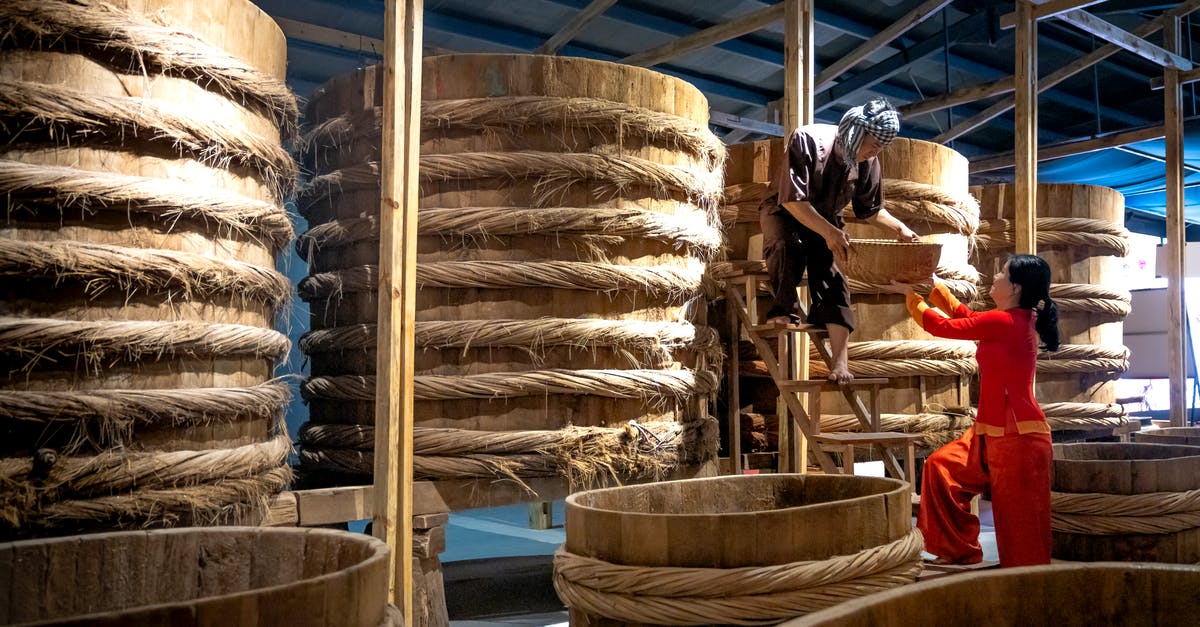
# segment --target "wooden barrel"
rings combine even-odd
[[[1135,432],[1133,436],[1136,442],[1154,444],[1172,444],[1179,445],[1200,446],[1200,427],[1171,427]]]
[[[1161,444],[1097,443],[1055,444],[1052,501],[1053,558],[1075,561],[1147,561],[1195,564],[1200,561],[1200,447]]]
[[[1037,253],[1048,261],[1052,272],[1051,297],[1058,303],[1061,349],[1039,354],[1035,391],[1053,431],[1107,431],[1127,423],[1126,412],[1116,401],[1115,380],[1128,369],[1128,350],[1122,344],[1122,320],[1130,312],[1130,293],[1121,286],[1105,284],[1121,272],[1121,258],[1128,254],[1127,232],[1124,228],[1124,196],[1111,188],[1090,185],[1040,184],[1037,188]],[[1014,186],[1007,184],[971,187],[980,200],[981,224],[975,262],[985,282],[980,293],[986,296],[993,277],[1013,250]]]
[[[911,582],[920,571],[922,542],[911,522],[911,494],[907,483],[892,479],[828,475],[745,475],[603,489],[573,494],[566,501],[566,543],[555,557],[555,588],[570,611],[570,625],[697,624],[766,624],[832,605],[842,599]]]
[[[587,483],[613,476],[649,478],[715,458],[715,423],[704,418],[705,399],[715,390],[719,346],[697,315],[703,266],[721,241],[714,220],[724,148],[707,128],[707,102],[699,91],[682,81],[640,68],[575,58],[522,55],[455,55],[427,58],[424,64],[418,264],[415,473],[425,479],[566,477]],[[379,121],[382,76],[372,67],[323,85],[309,102],[308,159],[317,175],[299,194],[311,230],[300,239],[312,271],[299,288],[312,307],[312,330],[301,343],[312,362],[312,376],[303,386],[312,417],[301,434],[302,472],[314,482],[361,481],[372,471],[375,350]]]
[[[850,370],[858,376],[892,378],[880,391],[880,406],[885,430],[927,432],[926,446],[935,447],[956,437],[970,422],[960,417],[932,411],[931,407],[961,407],[969,405],[967,381],[976,371],[973,343],[933,339],[910,319],[902,297],[851,277],[850,284],[858,325],[850,339]],[[922,241],[942,243],[942,254],[937,272],[966,303],[974,297],[977,273],[968,260],[969,240],[978,225],[978,209],[968,190],[968,165],[965,157],[942,145],[899,137],[881,153],[884,206],[921,236]],[[730,234],[729,258],[733,266],[743,265],[737,255],[744,254],[748,260],[761,255],[761,239],[757,213],[758,203],[773,192],[770,183],[783,162],[783,140],[773,140],[732,146],[726,172],[726,209],[722,212]],[[827,391],[822,398],[824,431],[858,430],[858,423],[841,393]],[[873,226],[854,222],[852,212],[847,208],[847,232],[854,238],[876,238],[889,236]],[[810,361],[810,378],[821,378],[827,373],[813,348]],[[752,380],[743,387],[751,398],[755,392]],[[752,370],[757,366],[751,359],[746,366]]]
[[[387,603],[388,547],[371,536],[331,530],[232,527],[228,528],[114,532],[0,544],[0,624],[77,625],[83,626],[150,625],[196,626],[205,625],[249,626],[270,625],[369,627],[401,624],[399,612]]]
[[[294,237],[282,200],[294,185],[296,165],[281,145],[281,132],[295,132],[296,102],[284,83],[286,39],[272,20],[247,0],[111,0],[107,1],[15,0],[0,5],[6,37],[0,56],[0,192],[7,220],[0,228],[0,425],[0,478],[8,487],[0,498],[0,537],[69,532],[83,528],[257,522],[266,498],[290,481],[286,458],[292,446],[281,422],[289,397],[287,383],[274,379],[275,363],[290,347],[286,337],[272,327],[291,286],[275,269],[275,256]]]
[[[1200,568],[1182,565],[1097,563],[1093,564],[1058,564],[985,571],[940,578],[853,600],[782,624],[787,627],[904,627],[918,623],[934,625],[1005,625],[1029,627],[1090,627],[1096,625],[1151,625],[1166,627],[1193,625],[1200,606],[1195,590],[1200,583]]]

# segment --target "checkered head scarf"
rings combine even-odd
[[[850,108],[843,116],[838,126],[838,139],[847,163],[852,163],[855,159],[866,133],[872,134],[884,148],[895,138],[899,131],[900,122],[899,113],[885,100],[876,97],[863,106]]]

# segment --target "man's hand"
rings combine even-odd
[[[848,236],[844,231],[833,226],[830,224],[823,237],[827,246],[832,253],[839,267],[844,267],[848,256],[850,242]]]
[[[915,243],[920,241],[919,236],[905,225],[901,224],[896,231],[896,235],[897,241],[904,242],[910,242]]]

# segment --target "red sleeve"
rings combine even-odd
[[[948,318],[930,309],[924,312],[922,326],[926,331],[933,335],[950,339],[971,340],[975,341],[1003,338],[1012,324],[1011,317],[1003,311],[995,310],[984,312],[973,312],[963,305],[955,313],[962,317]]]

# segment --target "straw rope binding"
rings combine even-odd
[[[570,128],[614,130],[620,138],[637,137],[663,144],[670,148],[685,151],[701,159],[708,170],[715,170],[725,162],[726,146],[705,127],[685,118],[619,102],[583,97],[567,98],[543,96],[522,96],[435,100],[422,101],[421,122],[424,130],[453,128],[490,133],[505,132],[516,135],[531,128],[564,126]],[[313,152],[322,146],[335,145],[353,138],[377,139],[381,127],[382,107],[376,107],[371,110],[342,115],[323,121],[305,134],[300,143],[302,152]]]
[[[674,302],[692,298],[701,288],[701,271],[699,262],[688,260],[692,267],[681,267],[672,265],[636,266],[561,261],[523,262],[493,261],[456,261],[420,263],[416,270],[417,287],[508,289],[537,287],[607,292],[636,291],[661,297]],[[378,285],[378,266],[364,265],[331,272],[311,274],[300,282],[297,293],[308,302],[324,298],[335,298],[345,293],[374,292]]]
[[[182,29],[157,23],[153,16],[120,8],[108,3],[91,0],[8,0],[0,5],[0,23],[6,26],[0,34],[0,44],[15,39],[31,39],[39,45],[62,46],[69,42],[95,49],[100,60],[115,53],[131,57],[135,61],[127,68],[142,73],[157,71],[186,78],[205,88],[220,93],[270,119],[289,137],[295,133],[299,112],[295,96],[282,81],[258,70],[225,51]]]
[[[716,424],[711,418],[681,423],[670,421],[642,422],[632,421],[620,427],[585,427],[569,426],[560,430],[536,430],[503,432],[414,427],[414,471],[420,478],[437,480],[469,478],[502,478],[516,481],[532,493],[522,478],[557,476],[567,478],[571,490],[586,489],[633,479],[661,479],[679,468],[707,462],[715,455]],[[350,474],[370,476],[373,472],[374,427],[365,425],[328,425],[308,423],[300,430],[301,458],[305,466]]]
[[[1038,374],[1087,373],[1101,373],[1115,378],[1128,370],[1130,351],[1126,346],[1081,345],[1063,344],[1055,351],[1039,351],[1036,370]]]
[[[1177,492],[1161,492],[1126,495],[1099,493],[1074,493],[1052,492],[1052,527],[1053,531],[1086,535],[1167,534],[1200,528],[1200,489]]]
[[[618,208],[592,207],[507,207],[475,207],[423,208],[418,211],[418,228],[420,234],[446,234],[484,237],[546,233],[570,233],[641,237],[670,243],[676,246],[687,244],[698,248],[704,256],[711,256],[722,245],[721,232],[709,225],[703,213],[694,211],[681,215],[669,215],[633,206]],[[369,216],[332,221],[315,226],[299,238],[295,247],[302,258],[309,260],[315,250],[345,246],[359,242],[377,241],[379,237],[378,216]]]
[[[1130,235],[1129,231],[1109,221],[1089,218],[1036,218],[1036,241],[1038,245],[1049,246],[1077,246],[1098,249],[1097,254],[1125,257],[1130,254]],[[1015,247],[1015,221],[1008,219],[982,220],[977,240],[979,247],[985,249],[1000,249]]]
[[[198,300],[220,294],[235,296],[247,302],[261,302],[273,307],[287,301],[291,290],[290,281],[273,269],[235,261],[220,260],[206,255],[165,250],[133,248],[62,240],[49,243],[0,239],[0,278],[44,278],[60,282],[68,280],[85,284],[92,295],[112,289],[119,290],[131,296],[137,293],[166,294],[172,299]]]
[[[284,198],[293,192],[298,169],[291,156],[275,141],[252,134],[245,127],[233,127],[223,121],[205,118],[193,111],[178,111],[178,105],[142,98],[110,96],[82,91],[59,85],[52,86],[0,78],[0,117],[6,120],[2,136],[8,143],[28,142],[34,132],[45,132],[45,140],[82,142],[97,138],[121,144],[135,138],[164,146],[176,154],[189,155],[204,163],[223,168],[233,164],[259,172],[277,198]]]
[[[217,189],[201,189],[177,179],[165,179],[125,175],[111,172],[95,172],[66,167],[27,164],[0,158],[0,193],[15,207],[52,207],[64,214],[68,208],[88,212],[99,211],[140,212],[150,214],[172,225],[178,220],[195,220],[215,224],[219,233],[246,237],[269,244],[275,252],[280,251],[294,236],[293,228],[283,207]]]
[[[643,399],[656,404],[683,400],[712,393],[718,385],[716,374],[706,370],[626,370],[549,369],[514,372],[500,372],[469,375],[418,375],[414,377],[413,391],[415,400],[448,400],[474,398],[491,399],[558,394],[576,395],[587,394],[612,398]],[[302,385],[302,394],[306,400],[319,399],[374,402],[376,381],[375,375],[337,375],[311,378]]]
[[[1103,314],[1117,318],[1124,318],[1131,313],[1131,293],[1123,290],[1115,290],[1102,285],[1084,284],[1051,284],[1050,294],[1061,313],[1069,313],[1082,312]],[[978,301],[972,303],[972,308],[983,309],[993,308],[994,304],[984,290]]]
[[[555,554],[554,584],[560,598],[570,609],[626,623],[680,625],[707,625],[711,624],[760,625],[772,624],[879,591],[911,583],[921,571],[923,539],[916,528],[900,539],[855,553],[825,559],[759,567],[717,568],[653,567],[617,564],[571,553],[562,546]]]

